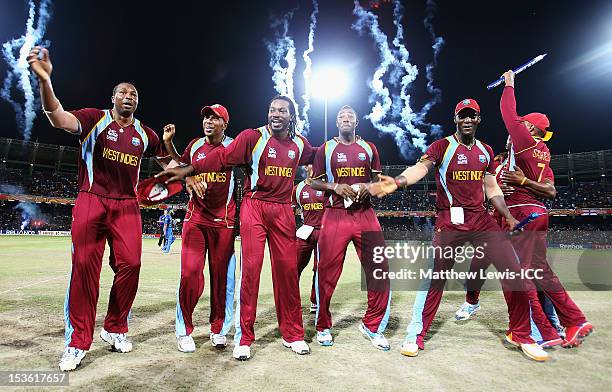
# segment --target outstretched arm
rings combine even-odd
[[[76,117],[72,114],[64,110],[60,102],[54,93],[51,81],[52,65],[49,54],[47,49],[37,46],[32,49],[27,57],[28,63],[32,71],[37,76],[39,83],[40,93],[43,109],[53,127],[65,130],[76,135],[80,133],[79,123]]]
[[[383,175],[379,175],[380,181],[369,185],[369,193],[380,198],[394,192],[400,187],[404,187],[412,185],[416,183],[426,176],[428,172],[435,164],[429,160],[423,160],[407,168],[399,175],[395,178]]]

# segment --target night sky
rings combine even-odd
[[[112,86],[121,81],[133,81],[139,91],[140,101],[136,116],[161,134],[162,125],[173,121],[177,126],[176,146],[181,150],[190,139],[201,134],[199,110],[204,104],[223,103],[229,110],[231,119],[228,134],[235,136],[240,130],[265,124],[269,99],[275,95],[264,39],[273,39],[270,16],[279,16],[298,5],[290,29],[300,55],[305,48],[311,5],[311,1],[234,1],[166,2],[163,6],[141,1],[83,1],[61,0],[54,3],[54,13],[45,35],[51,42],[50,52],[54,67],[52,78],[56,93],[66,109],[86,107],[109,108]],[[440,1],[433,22],[437,34],[446,40],[434,73],[436,86],[442,89],[442,101],[430,112],[428,120],[443,125],[445,136],[453,132],[452,111],[458,100],[469,97],[480,101],[483,119],[476,136],[499,152],[507,136],[499,112],[500,87],[490,92],[484,87],[506,70],[519,65],[541,53],[549,53],[548,57],[516,78],[519,114],[536,111],[548,113],[556,135],[548,144],[553,154],[611,148],[612,98],[612,1],[516,1],[511,2],[485,1]],[[333,119],[341,104],[351,104],[362,118],[370,111],[368,81],[378,62],[378,54],[370,36],[360,36],[349,27],[354,20],[352,0],[321,1],[312,59],[314,66],[331,63],[342,65],[350,75],[351,85],[347,95],[329,104],[331,135],[337,131]],[[417,111],[429,98],[425,88],[424,69],[432,59],[431,40],[423,25],[426,1],[404,1],[405,43],[421,73],[411,90],[413,106]],[[24,0],[0,0],[0,43],[19,36],[24,32],[27,8]],[[390,136],[380,136],[367,120],[362,119],[357,133],[377,144],[384,164],[405,164]],[[40,142],[77,146],[77,138],[51,127],[43,114],[38,115],[31,138]],[[323,101],[312,98],[310,116],[312,128],[308,137],[313,145],[320,145],[323,138]],[[0,136],[19,138],[13,110],[8,103],[0,100]],[[395,32],[392,22],[392,5],[382,2],[377,11],[384,30],[391,40]],[[301,96],[303,63],[299,61],[295,76],[296,96]],[[599,50],[609,51],[592,61],[581,61]],[[0,61],[0,75],[6,76],[6,62]]]

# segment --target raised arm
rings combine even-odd
[[[500,102],[500,109],[504,123],[511,137],[516,153],[520,153],[524,150],[534,146],[537,144],[521,118],[517,113],[515,96],[514,91],[514,71],[508,71],[503,74],[505,85]]]
[[[81,132],[77,118],[72,114],[64,110],[59,100],[54,93],[51,81],[52,65],[49,54],[47,49],[37,46],[32,49],[27,57],[28,64],[38,79],[43,110],[47,116],[52,126],[59,129],[63,129],[74,134],[78,134]]]
[[[165,149],[172,159],[179,163],[181,157],[178,153],[173,143],[173,139],[175,135],[176,130],[174,124],[166,124],[163,129],[164,130],[163,139]]]

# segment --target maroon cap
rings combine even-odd
[[[456,115],[462,110],[468,108],[472,109],[479,113],[480,113],[480,108],[476,100],[467,98],[469,99],[464,99],[462,100],[456,105],[455,110],[455,115]]]
[[[171,177],[167,176],[162,176],[158,178],[153,177],[140,181],[138,185],[137,192],[138,199],[141,204],[149,206],[157,204],[182,191],[183,187],[182,183],[177,181],[166,184],[165,181]]]
[[[527,121],[545,133],[541,140],[548,141],[552,137],[553,131],[548,129],[550,126],[550,122],[547,116],[543,113],[533,112],[535,113],[530,113],[520,118],[522,119],[520,120]]]
[[[223,118],[226,124],[227,123],[229,122],[229,114],[226,108],[222,105],[218,104],[213,104],[215,105],[205,106],[201,109],[201,115],[204,115],[212,113],[219,117]]]

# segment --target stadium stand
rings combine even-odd
[[[0,230],[17,230],[22,227],[26,212],[29,219],[28,230],[70,230],[71,207],[77,194],[76,159],[79,150],[75,147],[52,145],[0,137]],[[558,191],[557,199],[549,203],[552,231],[586,230],[612,230],[609,216],[612,212],[612,184],[606,179],[612,175],[612,150],[553,155],[551,162]],[[434,206],[436,187],[434,178],[431,172],[424,180],[409,189],[399,191],[382,199],[374,200],[374,205],[385,231],[425,231],[433,227]],[[188,201],[187,192],[181,192],[156,208],[150,209],[142,208],[144,233],[155,234],[159,232],[158,219],[162,209],[169,205],[176,209],[175,218],[183,219],[185,211],[180,211]],[[150,177],[159,171],[159,166],[151,159],[144,159],[141,166],[141,178]],[[399,174],[406,166],[384,166],[382,173],[393,176]],[[243,173],[238,168],[235,172],[237,179],[237,197],[241,200]]]

